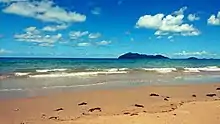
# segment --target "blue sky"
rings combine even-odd
[[[135,52],[149,54],[160,54],[175,58],[183,58],[191,56],[213,58],[220,58],[220,9],[218,0],[130,0],[44,0],[35,1],[31,0],[0,0],[0,56],[47,57],[63,57],[86,58],[111,58],[127,52]]]

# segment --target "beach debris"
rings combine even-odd
[[[171,109],[174,110],[178,108],[176,107],[177,108],[172,107]]]
[[[194,93],[192,96],[193,97],[197,97]]]
[[[51,120],[59,120],[59,117],[57,116],[52,116],[47,119]]]
[[[97,108],[92,108],[87,111],[89,112],[97,111],[101,112],[102,111],[100,107],[95,107]]]
[[[169,99],[168,98],[164,98],[165,101],[169,101]]]
[[[17,108],[15,109],[13,110],[15,111],[19,111],[21,109]]]
[[[219,87],[217,88],[216,89],[216,90],[220,90],[220,87]]]
[[[151,93],[150,96],[159,96],[159,94],[153,93]]]
[[[79,103],[78,106],[87,105],[87,102],[81,102],[83,103]]]
[[[82,115],[90,115],[88,113],[84,113],[83,111]]]
[[[137,104],[134,105],[135,107],[144,108],[144,105]]]
[[[41,118],[45,119],[46,118],[46,114],[42,114],[41,117]]]
[[[126,113],[126,115],[131,113],[129,112],[124,112],[125,115]]]
[[[176,114],[172,114],[175,116],[176,116]]]
[[[58,108],[58,109],[53,110],[55,111],[61,111],[65,109],[62,108]]]
[[[208,93],[210,94],[206,94],[206,96],[211,97],[213,97],[217,95],[214,93]]]
[[[138,113],[133,113],[131,114],[129,115],[131,116],[138,115]]]

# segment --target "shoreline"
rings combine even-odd
[[[86,91],[68,92],[61,93],[44,96],[39,96],[35,97],[14,99],[6,100],[0,100],[0,119],[2,123],[9,124],[19,123],[30,124],[49,124],[58,123],[67,124],[76,122],[80,124],[87,123],[89,121],[98,123],[96,118],[106,118],[111,119],[116,118],[125,119],[123,123],[128,122],[125,120],[135,117],[142,118],[142,116],[151,116],[164,113],[169,114],[170,112],[179,111],[178,109],[188,105],[195,106],[191,108],[195,108],[203,104],[207,104],[207,107],[213,104],[220,105],[220,83],[209,84],[207,83],[205,84],[196,84],[174,85],[154,85],[135,87],[123,88],[90,90]],[[203,109],[203,107],[199,107],[198,110]],[[220,106],[217,110],[215,111],[219,110]]]

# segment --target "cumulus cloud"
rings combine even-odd
[[[101,8],[100,7],[96,7],[92,9],[91,12],[93,15],[100,15],[101,13]]]
[[[213,54],[206,51],[203,51],[193,52],[181,51],[183,52],[176,53],[173,55],[184,56],[196,56],[209,55],[215,55],[217,54]]]
[[[208,20],[207,21],[208,24],[213,25],[220,25],[220,10],[217,15],[212,14]]]
[[[162,35],[177,34],[185,36],[192,36],[199,35],[200,33],[198,29],[194,28],[194,26],[186,23],[183,23],[184,16],[183,13],[184,12],[186,8],[183,8],[178,11],[174,12],[176,14],[170,15],[165,15],[161,13],[160,14],[152,15],[145,15],[140,17],[136,24],[136,27],[139,28],[145,28],[157,30],[155,33],[155,35]]]
[[[1,48],[0,50],[0,54],[3,54],[12,53],[12,51],[6,50]]]
[[[91,44],[92,43],[82,42],[80,43],[78,43],[77,46],[82,47],[90,46]]]
[[[187,10],[187,6],[185,6],[183,7],[178,10],[172,13],[175,15],[183,15],[186,10]]]
[[[52,25],[46,26],[42,29],[43,31],[54,32],[59,30],[63,30],[69,27],[67,26],[69,25],[63,24],[59,25]]]
[[[96,39],[102,36],[101,35],[100,33],[90,33],[88,37],[91,39]]]
[[[32,42],[39,43],[43,43],[52,44],[58,41],[62,38],[62,34],[59,33],[55,35],[42,34],[36,27],[29,27],[24,30],[26,32],[22,34],[15,34],[14,37],[17,41]]]
[[[103,40],[103,41],[98,42],[95,44],[100,45],[104,46],[102,45],[108,45],[112,42],[110,41]]]
[[[200,17],[199,17],[195,14],[189,14],[187,18],[188,18],[189,21],[196,21],[200,19]]]
[[[72,31],[69,33],[70,39],[76,39],[80,38],[89,34],[89,32],[87,31]]]
[[[4,13],[7,13],[14,14],[37,19],[47,22],[66,23],[80,22],[84,22],[86,20],[86,16],[77,12],[67,11],[64,9],[55,4],[54,2],[49,0],[37,1],[23,1],[21,2],[17,0],[16,2],[12,2],[6,6],[3,10]],[[7,0],[9,1],[11,1],[11,0]]]
[[[18,2],[24,2],[29,0],[0,0],[0,3],[5,3]]]

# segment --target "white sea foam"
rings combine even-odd
[[[51,86],[45,87],[47,86],[43,87],[41,88],[43,89],[52,89],[65,88],[70,88],[79,87],[83,87],[94,86],[106,84],[104,82],[102,83],[88,84],[82,85],[78,85],[64,86]]]
[[[183,72],[202,72],[200,71],[209,72],[220,72],[220,68],[216,66],[207,66],[209,67],[197,68],[184,68],[185,71]]]
[[[13,75],[18,76],[25,76],[30,74],[31,73],[27,73],[17,72]]]
[[[159,73],[169,73],[173,71],[177,71],[177,69],[175,68],[142,68],[146,71],[155,71]]]
[[[13,91],[22,91],[24,90],[19,88],[17,89],[0,89],[0,92]]]
[[[36,72],[42,73],[49,72],[57,72],[55,71],[62,72],[68,70],[66,69],[44,69],[40,70],[36,70]]]
[[[196,73],[200,72],[199,68],[184,68],[184,72],[191,73]]]
[[[89,76],[101,74],[120,74],[127,73],[127,71],[110,71],[112,72],[106,71],[99,71],[97,72],[83,72],[67,73],[55,73],[45,74],[33,75],[29,75],[29,77],[36,78],[47,78],[52,77],[50,78],[57,77],[67,77],[82,76]]]

